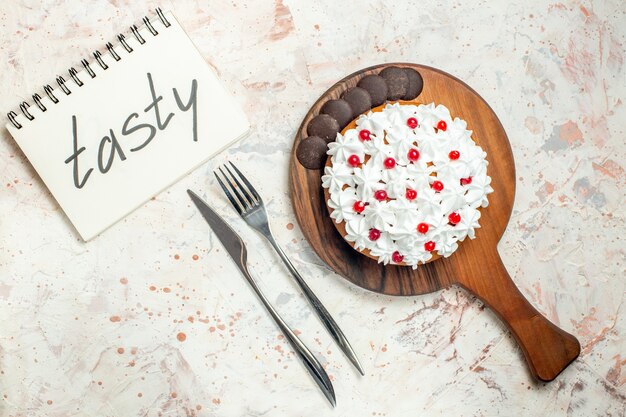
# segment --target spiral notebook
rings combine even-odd
[[[17,111],[8,113],[7,128],[84,240],[89,240],[119,220],[249,131],[248,120],[234,99],[224,88],[172,14],[159,11],[152,19],[146,17],[140,27],[133,26],[127,35],[119,34],[115,43],[108,43],[106,52],[94,52],[92,60],[81,60],[80,70],[71,68],[66,76],[58,76],[53,86],[47,85],[28,102],[23,102]]]

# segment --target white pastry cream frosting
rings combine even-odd
[[[486,153],[473,141],[465,121],[452,117],[444,105],[402,105],[397,103],[386,105],[381,112],[368,112],[357,119],[356,128],[337,135],[336,141],[329,144],[328,154],[331,158],[331,165],[325,168],[321,183],[329,192],[328,206],[335,223],[345,223],[345,238],[359,251],[366,250],[384,264],[405,264],[414,267],[431,259],[433,252],[448,258],[458,247],[458,242],[475,236],[475,229],[479,228],[480,208],[488,205],[487,195],[493,191],[487,169]]]

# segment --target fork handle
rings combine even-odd
[[[352,363],[362,376],[364,374],[362,367],[354,351],[343,332],[318,298],[298,272],[282,249],[275,240],[271,234],[267,234],[267,238],[282,260],[300,287],[308,301],[314,308],[318,316],[327,330],[347,357]]]
[[[336,400],[334,390],[331,382],[326,372],[318,360],[302,341],[296,335],[289,326],[278,313],[263,293],[254,278],[250,274],[246,267],[242,271],[250,285],[280,329],[303,363],[310,374],[333,407],[336,405]]]

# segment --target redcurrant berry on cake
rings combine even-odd
[[[458,160],[460,157],[460,152],[456,150],[454,150],[450,152],[449,155],[450,160]]]
[[[427,233],[429,229],[429,225],[426,223],[422,222],[417,225],[417,231],[422,234],[423,234]]]
[[[396,164],[396,162],[394,158],[389,157],[384,160],[384,164],[385,168],[390,169],[394,168]]]
[[[397,251],[395,251],[392,255],[392,260],[393,262],[398,264],[403,262],[404,256],[402,255]]]
[[[436,180],[431,184],[431,188],[436,192],[440,192],[443,190],[444,186],[444,184],[440,181]]]
[[[371,133],[369,130],[365,129],[364,129],[359,132],[359,137],[361,141],[367,141],[371,139],[370,137]]]
[[[435,242],[431,241],[429,241],[424,244],[424,249],[429,252],[431,252],[435,250]]]
[[[446,131],[447,127],[447,123],[445,121],[441,120],[440,120],[437,125],[437,129],[442,131]]]
[[[365,203],[362,201],[356,201],[353,205],[353,210],[357,213],[361,213],[364,211],[365,207]]]
[[[412,148],[408,150],[407,157],[409,160],[410,161],[414,162],[418,160],[420,156],[420,152],[416,149]]]
[[[387,198],[387,192],[384,190],[379,190],[374,193],[374,198],[379,201],[385,201]]]
[[[418,125],[418,121],[416,118],[412,117],[411,117],[407,119],[407,126],[412,129],[415,129]]]
[[[417,199],[417,191],[416,191],[412,189],[407,189],[405,195],[408,201],[409,200],[414,200],[416,197]]]
[[[458,213],[454,212],[450,214],[449,213],[448,219],[450,224],[454,225],[458,224],[461,220],[461,216]]]
[[[472,180],[472,178],[471,176],[466,178],[461,178],[460,180],[460,184],[463,186],[471,184]]]
[[[379,239],[381,235],[381,233],[378,229],[374,228],[372,228],[369,232],[369,239],[373,241],[375,241]]]
[[[361,162],[359,157],[356,155],[352,155],[348,157],[347,161],[349,165],[353,167],[357,167],[359,166]]]

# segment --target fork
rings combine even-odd
[[[278,254],[298,284],[307,299],[314,309],[321,321],[338,345],[360,374],[365,375],[362,367],[357,358],[355,353],[343,332],[318,298],[292,264],[290,260],[276,241],[271,231],[265,206],[261,197],[247,179],[233,163],[229,162],[236,174],[226,165],[217,168],[224,180],[223,182],[216,170],[214,173],[215,177],[232,205],[247,224],[267,239]]]

